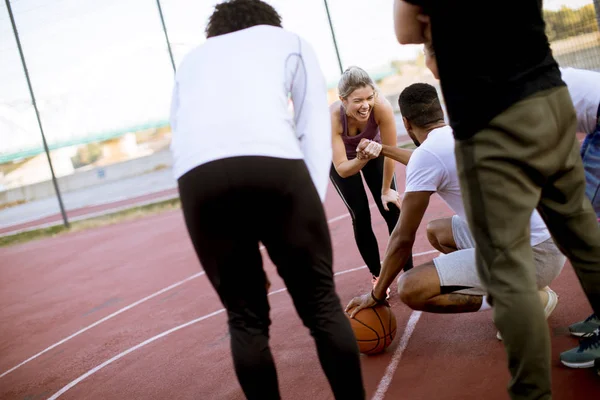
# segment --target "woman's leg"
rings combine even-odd
[[[371,218],[368,199],[360,173],[354,175],[346,178],[340,177],[332,164],[330,177],[335,188],[347,207],[352,219],[356,243],[359,251],[365,263],[374,277],[378,277],[381,269],[379,250],[377,241],[371,225]]]
[[[369,161],[362,170],[362,173],[372,195],[382,216],[386,222],[390,235],[398,223],[400,215],[400,209],[391,203],[387,205],[388,207],[388,211],[385,210],[381,199],[381,191],[383,180],[384,156],[379,157]],[[412,255],[403,268],[405,272],[413,267]],[[391,186],[392,190],[397,190],[397,188],[394,175]]]

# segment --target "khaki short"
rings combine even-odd
[[[440,287],[457,287],[453,292],[476,295],[483,295],[487,293],[479,278],[476,266],[475,243],[467,223],[455,214],[452,218],[452,231],[458,250],[448,254],[441,255],[433,260],[440,280]],[[567,259],[560,251],[551,237],[545,241],[533,246],[536,274],[536,281],[539,289],[548,286],[561,272]]]

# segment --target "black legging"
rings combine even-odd
[[[346,205],[352,218],[355,240],[361,255],[372,275],[378,277],[381,269],[380,257],[378,243],[372,228],[368,198],[361,177],[361,172],[347,178],[341,178],[332,164],[330,177],[337,191]],[[388,203],[389,212],[384,210],[381,198],[381,191],[383,179],[384,155],[368,162],[361,171],[365,181],[371,193],[382,216],[385,219],[390,235],[398,221],[401,212],[395,205]],[[404,267],[405,271],[412,268],[412,255]],[[391,188],[396,190],[395,177],[392,181]]]
[[[191,239],[205,272],[227,311],[232,353],[236,373],[247,400],[276,400],[280,398],[277,375],[269,345],[269,306],[259,242],[263,243],[285,284],[299,316],[314,338],[320,362],[337,400],[364,400],[365,396],[361,372],[360,357],[355,337],[336,291],[333,277],[331,240],[323,207],[304,161],[264,157],[233,157],[204,164],[186,173],[178,181],[180,195],[185,222]]]

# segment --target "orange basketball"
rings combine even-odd
[[[386,305],[377,305],[373,307],[360,310],[350,321],[361,353],[369,355],[373,355],[383,352],[392,342],[396,334],[397,326],[395,316],[390,307]]]

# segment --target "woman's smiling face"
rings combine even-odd
[[[341,99],[346,110],[347,115],[361,122],[367,121],[373,108],[375,101],[375,92],[373,88],[367,85],[356,89],[345,99]]]

